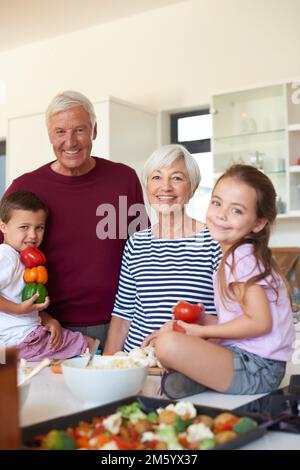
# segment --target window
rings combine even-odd
[[[201,176],[201,180],[200,185],[195,194],[188,204],[187,211],[189,215],[205,222],[205,215],[209,203],[211,191],[213,184],[213,160],[211,150],[212,124],[212,119],[208,109],[171,115],[171,139],[172,143],[178,143],[186,147],[193,156],[199,165]]]

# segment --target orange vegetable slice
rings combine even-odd
[[[56,374],[62,374],[62,370],[61,365],[60,365],[55,364],[51,366],[51,371]]]

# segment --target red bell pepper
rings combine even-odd
[[[32,268],[36,266],[45,264],[46,260],[46,258],[44,254],[36,247],[29,247],[21,251],[20,256],[21,261],[25,266],[27,268]]]
[[[135,449],[137,445],[137,441],[130,441],[115,435],[113,435],[112,437],[111,435],[111,440],[115,442],[117,445],[119,450],[133,450]]]
[[[240,418],[236,417],[234,417],[228,420],[223,423],[221,423],[216,427],[216,431],[219,432],[227,431],[231,431],[236,423],[240,421]]]

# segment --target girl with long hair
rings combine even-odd
[[[178,398],[201,391],[206,388],[229,394],[245,394],[266,393],[278,388],[285,373],[286,363],[291,359],[294,337],[294,330],[289,295],[285,282],[276,265],[268,245],[271,226],[276,217],[276,194],[272,183],[266,175],[252,166],[244,165],[233,165],[216,181],[207,213],[207,225],[212,237],[220,243],[222,251],[222,259],[218,269],[214,276],[214,287],[217,316],[202,315],[199,324],[190,324],[180,321],[176,323],[185,330],[185,334],[173,331],[173,320],[162,327],[156,343],[156,352],[161,363],[168,369],[179,371],[166,375],[163,381],[164,392],[172,398]]]

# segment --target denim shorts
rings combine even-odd
[[[228,389],[222,392],[228,394],[239,394],[244,395],[251,394],[268,393],[278,388],[285,374],[286,366],[286,362],[264,358],[236,347],[228,347],[228,349],[232,351],[234,356],[234,374],[233,379]]]

